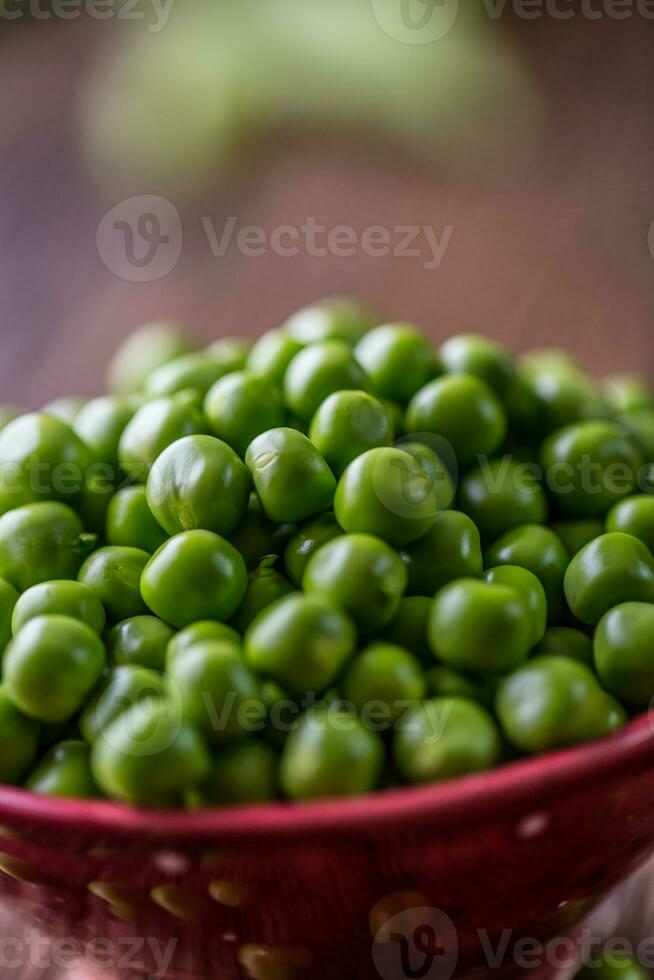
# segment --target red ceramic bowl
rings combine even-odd
[[[305,976],[311,980],[400,980],[449,976],[489,969],[487,950],[508,935],[502,968],[513,971],[515,942],[524,935],[539,940],[568,934],[595,904],[650,853],[654,840],[654,720],[643,715],[612,739],[509,765],[489,773],[428,787],[389,791],[369,797],[296,806],[283,804],[192,812],[148,812],[103,802],[59,801],[8,788],[0,790],[0,875],[4,895],[52,934],[80,941],[103,939],[86,953],[123,976],[139,974],[280,980]]]

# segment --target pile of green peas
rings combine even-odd
[[[36,413],[0,408],[0,781],[58,797],[106,797],[141,806],[196,807],[337,796],[464,776],[524,756],[611,736],[654,697],[654,392],[630,375],[597,382],[565,351],[541,350],[516,358],[496,342],[478,335],[454,336],[436,349],[422,331],[408,323],[383,323],[355,299],[333,298],[303,309],[253,343],[227,337],[199,350],[173,322],[148,325],[128,339],[111,362],[106,397],[59,399]]]

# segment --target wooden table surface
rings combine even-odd
[[[469,329],[493,333],[515,348],[562,342],[574,348],[591,370],[651,369],[654,356],[654,261],[648,249],[648,229],[654,217],[654,132],[652,102],[654,75],[654,24],[640,19],[590,21],[578,16],[568,21],[517,21],[502,25],[522,48],[545,95],[546,125],[536,147],[484,181],[432,169],[385,150],[383,155],[350,140],[295,141],[268,148],[257,174],[218,189],[184,218],[185,243],[175,271],[155,283],[129,283],[113,275],[100,260],[95,244],[98,222],[115,201],[103,199],[78,162],[75,106],[89,64],[104,41],[105,26],[81,21],[0,26],[0,328],[0,399],[33,406],[62,393],[90,394],[99,390],[108,355],[123,336],[146,319],[166,314],[189,322],[206,338],[234,332],[251,335],[278,322],[287,312],[321,295],[348,290],[372,300],[387,318],[414,319],[437,337]],[[455,228],[444,261],[436,271],[424,271],[424,258],[275,256],[246,258],[231,249],[223,259],[213,257],[196,218],[202,212],[220,223],[228,214],[269,229],[313,215],[325,224],[388,225],[426,222]]]

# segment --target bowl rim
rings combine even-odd
[[[654,708],[630,721],[620,732],[605,739],[512,762],[486,772],[422,786],[396,788],[357,797],[323,799],[304,803],[279,802],[233,807],[216,807],[193,810],[149,810],[115,802],[66,799],[42,796],[24,789],[0,786],[0,821],[27,823],[52,831],[189,843],[220,837],[245,843],[270,845],[271,838],[298,838],[375,833],[417,823],[473,822],[509,808],[525,808],[525,814],[540,813],[552,795],[568,788],[573,792],[599,776],[624,776],[654,764]]]

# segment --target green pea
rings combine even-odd
[[[570,560],[586,545],[604,532],[604,522],[598,519],[562,521],[551,523],[551,529],[561,541]]]
[[[449,443],[462,469],[470,467],[479,457],[492,455],[499,450],[505,438],[507,424],[506,415],[501,403],[490,387],[479,378],[466,374],[444,376],[432,381],[417,392],[408,405],[406,416],[406,430],[410,433],[430,432],[438,434]]]
[[[501,753],[501,742],[498,730],[491,716],[482,706],[464,698],[433,698],[409,710],[399,722],[393,744],[393,753],[397,769],[405,780],[412,783],[435,782],[488,769],[499,761]]]
[[[204,415],[203,410],[205,395],[202,391],[194,388],[188,388],[180,391],[171,396],[175,401],[196,413],[196,417],[199,416],[202,420],[202,433],[209,434],[209,428],[208,423]]]
[[[451,337],[436,353],[427,337],[410,323],[378,323],[359,302],[338,296],[307,306],[255,344],[230,336],[193,351],[173,323],[150,324],[124,345],[110,369],[110,395],[90,400],[62,397],[31,414],[0,405],[0,782],[22,783],[37,792],[84,798],[103,795],[135,805],[200,807],[344,795],[473,773],[507,759],[609,736],[654,698],[654,445],[654,389],[636,376],[619,375],[597,384],[567,352],[544,349],[516,359],[500,344],[476,334]],[[388,750],[379,734],[392,727]]]
[[[265,712],[266,722],[264,736],[276,749],[281,749],[284,745],[288,734],[294,726],[300,713],[299,703],[291,699],[287,691],[274,681],[264,680],[259,689],[259,696]]]
[[[513,528],[525,524],[544,524],[547,518],[548,508],[546,497],[532,466],[505,457],[489,461],[464,476],[460,484],[458,502],[459,508],[470,517],[478,527],[483,541],[491,542]]]
[[[633,492],[637,485],[643,461],[640,452],[621,426],[616,423],[599,421],[587,421],[567,427],[554,433],[546,440],[541,449],[541,458],[550,494],[561,512],[569,516],[584,518],[603,517],[615,502]]]
[[[279,388],[267,379],[250,372],[238,371],[227,375],[214,384],[208,392],[204,404],[205,414],[214,433],[237,452],[242,457],[252,440],[265,431],[286,425],[286,413]]]
[[[79,719],[79,728],[82,735],[89,744],[94,742],[118,716],[140,700],[165,698],[171,694],[171,688],[168,681],[160,672],[138,666],[129,665],[112,668],[101,687],[86,703]]]
[[[247,360],[247,369],[254,374],[267,379],[272,383],[281,388],[286,370],[291,361],[304,345],[293,339],[282,329],[274,329],[264,333],[252,347]]]
[[[583,664],[588,667],[593,668],[593,644],[591,638],[579,630],[568,627],[550,627],[534,651],[536,655],[546,654],[561,657],[568,657]]]
[[[221,747],[217,755],[213,760],[209,777],[200,790],[203,803],[226,806],[253,804],[273,800],[277,795],[277,754],[270,745],[252,738],[247,738]]]
[[[451,337],[439,348],[439,355],[444,371],[448,374],[466,374],[474,376],[482,380],[503,400],[509,387],[514,384],[517,376],[517,370],[514,360],[502,345],[486,337],[475,334],[468,334]]]
[[[342,389],[362,389],[366,387],[366,376],[356,360],[350,348],[345,342],[336,339],[312,344],[298,353],[289,364],[284,377],[283,388],[285,402],[289,409],[307,422],[311,419],[320,405],[331,394]]]
[[[259,614],[247,631],[244,640],[245,658],[255,670],[279,682],[293,693],[322,692],[337,678],[344,664],[354,651],[356,643],[356,631],[350,619],[336,606],[320,596],[293,593],[278,600]]]
[[[228,372],[234,372],[242,370],[245,366],[248,358],[251,346],[249,341],[242,337],[222,337],[208,345],[203,352],[210,357],[212,361],[219,364]]]
[[[654,409],[654,393],[648,384],[641,379],[631,375],[615,375],[605,380],[604,386],[604,394],[610,409],[614,414],[619,415],[624,412],[638,411],[644,409]]]
[[[391,419],[385,407],[375,398],[364,391],[336,391],[324,400],[313,417],[309,431],[309,438],[325,459],[333,473],[339,477],[353,459],[371,448],[391,445],[394,433]]]
[[[522,596],[531,626],[530,648],[535,646],[543,637],[546,630],[548,611],[546,595],[540,580],[529,570],[519,566],[503,565],[484,572],[484,581],[512,588]]]
[[[136,547],[108,546],[97,550],[90,555],[79,570],[78,580],[87,586],[103,604],[109,619],[115,622],[146,613],[147,610],[140,591],[140,578],[151,556]]]
[[[357,627],[364,632],[374,632],[390,622],[398,607],[406,586],[407,574],[400,557],[382,540],[366,534],[346,534],[322,545],[310,559],[303,574],[302,587],[306,593],[321,596],[338,606],[351,617]]]
[[[158,398],[148,402],[139,409],[127,425],[120,439],[118,451],[121,468],[129,475],[140,482],[145,482],[149,472],[158,456],[169,446],[177,440],[190,435],[206,433],[207,424],[199,410],[191,403],[182,398]]]
[[[652,641],[654,634],[654,604],[639,602],[626,602],[613,608],[603,616],[597,627],[594,638],[594,660],[597,672],[604,687],[623,702],[640,707],[648,706],[654,696],[654,647]]]
[[[479,533],[472,520],[460,511],[446,510],[437,514],[435,521],[429,531],[415,542],[405,546],[400,552],[400,557],[406,567],[408,574],[407,594],[412,595],[433,595],[445,585],[456,579],[480,577],[483,567],[481,545]]]
[[[7,694],[18,709],[34,719],[46,722],[60,722],[73,717],[100,678],[105,664],[105,649],[97,634],[85,624],[70,617],[57,615],[45,615],[29,620],[10,643],[5,651],[3,663],[4,686]]]
[[[331,709],[310,710],[302,718],[297,729],[290,734],[282,755],[280,766],[280,782],[285,795],[295,800],[364,794],[373,790],[380,779],[383,761],[383,745],[379,737],[368,729],[356,718]]]
[[[0,575],[21,592],[43,581],[74,578],[87,553],[94,546],[94,537],[85,535],[79,517],[69,506],[54,502],[43,502],[16,508],[0,517]]]
[[[51,401],[45,404],[41,409],[41,413],[58,419],[68,425],[72,426],[78,414],[85,404],[85,400],[77,396],[66,396]]]
[[[548,618],[550,623],[555,623],[561,618],[564,608],[563,580],[568,566],[568,557],[558,536],[551,529],[538,525],[523,525],[509,531],[503,535],[488,548],[485,554],[485,567],[493,567],[507,564],[522,567],[533,573],[540,581],[546,593],[549,614]]]
[[[568,369],[580,370],[579,360],[573,353],[562,348],[536,348],[522,353],[519,359],[521,368],[528,373],[553,372]]]
[[[626,716],[621,706],[601,689],[594,675],[586,666],[568,657],[548,656],[537,657],[520,667],[500,682],[496,700],[496,712],[505,735],[516,748],[528,753],[534,753],[593,740],[614,733],[625,723]]]
[[[94,461],[91,452],[67,424],[56,417],[31,412],[8,423],[0,433],[0,513],[35,502],[49,500],[65,501],[74,506],[82,491],[88,470]]]
[[[446,586],[438,593],[432,605],[428,627],[428,638],[433,653],[447,664],[459,669],[483,672],[499,672],[507,670],[524,660],[529,652],[533,629],[523,596],[512,587],[471,579],[461,579]]]
[[[211,620],[203,620],[189,625],[175,634],[169,641],[166,654],[166,664],[168,669],[177,656],[184,656],[187,650],[196,645],[209,641],[230,642],[238,646],[241,642],[241,638],[236,629],[229,625]]]
[[[640,449],[646,462],[650,463],[654,462],[654,408],[637,410],[623,413],[619,416],[618,421],[631,436]]]
[[[650,973],[642,966],[635,957],[619,952],[611,952],[599,957],[597,966],[593,961],[592,965],[584,966],[576,975],[574,980],[649,980]]]
[[[283,328],[285,333],[302,346],[333,340],[342,341],[353,347],[373,325],[373,315],[366,306],[354,298],[344,296],[326,298],[293,314],[285,323]]]
[[[238,527],[247,509],[250,490],[250,477],[247,469],[234,451],[226,443],[207,435],[192,435],[178,440],[164,450],[153,464],[147,482],[146,491],[149,508],[161,526],[171,535],[196,529],[205,529],[224,536],[231,534]]]
[[[11,625],[14,636],[30,620],[37,616],[54,614],[68,616],[83,622],[98,634],[102,634],[106,621],[105,611],[101,601],[91,589],[80,581],[61,580],[41,583],[33,586],[21,595],[14,608]]]
[[[425,596],[408,596],[401,599],[396,612],[392,619],[379,633],[379,638],[389,643],[405,647],[425,665],[433,665],[433,655],[429,647],[427,637],[427,627],[432,598]]]
[[[117,470],[105,464],[98,464],[97,468],[93,467],[89,472],[78,502],[76,508],[86,532],[100,538],[104,536],[105,532],[108,508],[115,494],[117,483],[115,478]]]
[[[114,479],[119,468],[118,448],[121,436],[134,414],[134,409],[128,402],[114,397],[107,396],[94,399],[86,403],[76,415],[73,425],[74,431],[91,450],[97,459],[102,461],[113,470]]]
[[[432,480],[419,463],[408,453],[392,447],[371,449],[358,457],[347,467],[338,484],[334,500],[334,513],[339,524],[347,533],[366,533],[379,537],[396,548],[416,540],[428,531],[434,522],[438,509],[436,491]]]
[[[142,327],[128,337],[117,350],[109,366],[107,381],[108,388],[114,395],[122,395],[139,392],[142,388],[148,375],[165,363],[189,351],[190,346],[184,330],[177,324],[170,321],[156,321]]]
[[[232,369],[219,354],[216,358],[208,351],[198,351],[184,354],[170,361],[151,372],[146,379],[144,389],[146,395],[152,398],[170,397],[187,390],[195,390],[203,397],[212,385]]]
[[[119,490],[110,500],[106,516],[106,540],[109,545],[132,546],[152,554],[166,541],[168,536],[153,515],[148,505],[145,485],[136,485]]]
[[[433,697],[464,698],[481,703],[485,702],[485,695],[482,685],[464,673],[444,665],[431,666],[425,676],[429,692]]]
[[[260,696],[268,715],[280,701],[290,700],[288,694],[277,682],[269,680],[264,680],[260,686]]]
[[[610,412],[597,383],[577,367],[574,363],[570,363],[567,355],[555,354],[529,362],[523,359],[522,372],[524,380],[538,401],[540,429],[544,436],[571,424],[587,420],[605,418]]]
[[[276,428],[260,435],[248,447],[245,460],[250,471],[263,508],[268,518],[278,524],[302,521],[331,507],[336,485],[336,481],[325,461],[306,436],[290,428]]]
[[[297,527],[293,523],[275,524],[265,514],[257,493],[251,493],[245,515],[236,531],[229,537],[229,541],[241,554],[249,571],[254,570],[264,558],[270,555],[282,556]]]
[[[168,672],[180,700],[185,719],[212,741],[219,742],[263,728],[264,707],[258,696],[257,679],[241,655],[240,647],[228,641],[206,641],[186,650],[183,656],[177,656],[168,662]]]
[[[15,608],[19,598],[19,594],[15,588],[8,582],[4,579],[0,579],[0,657],[11,637],[12,633],[12,624]]]
[[[294,591],[292,584],[274,568],[275,560],[274,555],[263,560],[257,569],[249,574],[247,590],[239,608],[232,618],[231,623],[240,634],[244,633],[250,624],[257,615],[279,598]]]
[[[566,598],[571,611],[583,622],[595,625],[608,610],[621,603],[631,601],[654,602],[654,558],[648,548],[637,538],[620,532],[613,532],[601,536],[584,547],[572,560],[565,575],[564,586]]]
[[[623,532],[637,538],[654,553],[654,496],[644,494],[626,498],[614,506],[607,516],[606,527],[607,532]]]
[[[196,730],[182,720],[179,709],[166,700],[147,699],[138,702],[118,716],[95,741],[92,748],[91,763],[94,776],[101,789],[110,797],[134,804],[153,806],[173,805],[181,800],[183,792],[205,780],[210,770],[210,758],[204,741]]]
[[[127,619],[117,624],[109,633],[107,639],[107,648],[115,664],[139,666],[161,671],[165,668],[167,647],[175,632],[165,623],[155,617],[143,615]]]
[[[437,505],[439,510],[445,510],[452,506],[456,491],[452,474],[437,451],[426,443],[414,441],[407,436],[395,443],[396,448],[408,453],[415,459],[425,472],[430,480],[435,490]],[[458,471],[456,460],[444,442],[438,448],[448,460],[454,474]],[[443,442],[434,437],[433,442]]]
[[[355,349],[355,355],[369,379],[369,391],[378,397],[391,399],[404,404],[435,375],[435,357],[430,343],[420,330],[408,323],[393,323],[376,327],[364,336]]]
[[[344,697],[354,705],[358,712],[365,714],[368,710],[382,709],[381,723],[392,724],[403,714],[409,704],[422,699],[426,692],[426,683],[420,662],[407,650],[399,646],[377,642],[358,653],[344,675],[342,689]]]
[[[38,749],[39,733],[39,724],[17,709],[4,687],[0,687],[0,781],[4,784],[16,785],[21,782],[35,761]]]
[[[336,521],[333,512],[329,511],[314,518],[302,526],[300,530],[289,542],[284,553],[284,567],[289,580],[296,588],[300,587],[305,568],[312,555],[324,544],[339,536],[343,533]]]
[[[378,399],[385,409],[388,414],[396,439],[405,434],[404,420],[405,412],[404,407],[395,401],[387,399]]]
[[[181,628],[204,619],[227,620],[235,613],[242,601],[247,587],[247,572],[242,557],[230,543],[210,531],[194,530],[179,534],[170,539],[152,556],[143,571],[141,579],[141,591],[145,603],[158,617],[176,627]]]
[[[84,741],[68,740],[59,743],[52,747],[31,772],[25,784],[28,789],[38,794],[58,797],[79,798],[92,798],[102,795],[91,772],[90,757],[90,748]]]
[[[535,433],[541,434],[542,428],[542,421],[541,414],[542,406],[536,394],[525,378],[519,370],[516,377],[510,382],[505,390],[497,392],[503,402],[507,415],[509,433],[508,440],[513,446],[515,451],[515,446],[532,446]],[[531,457],[533,451],[528,451],[526,459]]]

